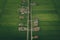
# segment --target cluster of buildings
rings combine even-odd
[[[18,26],[18,30],[20,32],[20,31],[26,31],[28,30],[31,31],[31,29],[28,29],[27,26],[24,26],[24,24],[22,20],[24,20],[25,16],[24,15],[26,14],[27,17],[29,16],[27,15],[29,13],[29,7],[25,3],[26,3],[26,0],[23,0],[21,1],[22,4],[21,7],[19,8],[19,19],[21,22],[20,21]],[[40,31],[40,27],[39,27],[39,19],[38,18],[34,18],[34,20],[32,22],[33,23],[32,31],[38,32],[37,31]],[[31,3],[31,5],[36,5],[36,3],[34,2]],[[34,36],[33,38],[38,38],[38,36]],[[28,23],[26,22],[26,24]],[[25,4],[25,5],[24,4]],[[29,20],[29,19],[28,19]]]

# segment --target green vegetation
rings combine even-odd
[[[38,35],[41,37],[37,40],[60,40],[60,0],[32,0],[32,2],[37,2],[35,3],[39,5],[32,6],[32,20],[33,18],[33,21],[36,16],[39,20],[39,27],[41,28],[39,32],[38,33],[34,32],[33,31],[33,35]],[[26,21],[27,18],[26,17],[28,16],[24,15],[24,18],[25,16],[24,20],[19,20],[18,16],[19,18],[19,12],[16,10],[20,9],[18,8],[21,7],[21,0],[0,0],[0,40],[26,40],[26,32],[18,32],[18,26],[19,22],[23,22],[26,26],[26,24],[25,24],[27,20]],[[21,14],[20,13],[20,15],[21,15]]]
[[[41,28],[40,31],[37,34],[36,32],[33,32],[33,35],[40,35],[40,38],[38,40],[59,40],[59,38],[60,36],[59,36],[60,34],[59,34],[60,32],[59,32],[59,28],[60,28],[60,18],[59,18],[59,15],[60,15],[59,11],[60,9],[59,9],[60,7],[59,7],[60,4],[58,3],[58,0],[39,0],[38,2],[37,0],[33,0],[33,2],[36,2],[38,4],[37,6],[32,6],[32,16],[33,16],[33,19],[36,17],[39,19],[39,27]],[[59,5],[58,4],[59,4]],[[59,7],[59,8],[58,7]]]

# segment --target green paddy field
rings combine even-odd
[[[39,35],[39,38],[36,40],[60,40],[60,0],[30,0],[37,3],[39,5],[32,6],[32,19],[34,20],[35,17],[38,17],[39,21],[39,23],[40,31],[38,32],[33,32],[33,35]],[[21,8],[21,0],[0,0],[0,40],[26,40],[26,36],[27,34],[26,33],[28,32],[20,32],[18,31],[18,27],[19,21],[20,21],[18,17],[19,17],[19,13],[18,10],[20,6]],[[25,22],[27,20],[23,20],[25,24]],[[35,40],[37,39],[32,39]]]

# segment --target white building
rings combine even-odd
[[[34,26],[37,26],[38,28],[38,19],[36,19],[38,18],[34,19]]]

